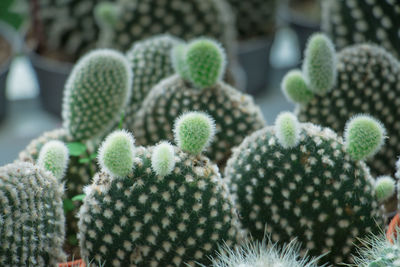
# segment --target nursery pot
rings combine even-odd
[[[240,42],[238,48],[238,56],[239,64],[243,67],[245,74],[246,78],[246,82],[245,91],[250,94],[256,95],[266,90],[268,86],[269,76],[270,70],[269,55],[272,42],[271,38],[261,38],[257,39],[253,39]]]
[[[80,260],[76,260],[63,263],[59,263],[58,266],[59,267],[86,267],[86,266],[85,262],[81,259]]]
[[[399,213],[392,219],[391,223],[390,223],[387,231],[386,234],[387,239],[392,243],[394,243],[394,242],[393,238],[397,238],[400,230],[400,215]]]
[[[33,67],[36,73],[37,80],[40,88],[40,98],[42,106],[46,111],[61,118],[61,112],[63,93],[64,85],[71,71],[73,64],[65,62],[58,61],[41,56],[35,52],[31,52],[29,56]]]
[[[14,49],[19,45],[18,40],[18,36],[16,32],[9,26],[3,23],[0,23],[0,122],[5,118],[7,109],[6,88],[6,82],[12,58],[15,51]]]

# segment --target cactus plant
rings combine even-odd
[[[373,179],[363,159],[370,156],[372,152],[377,150],[381,144],[385,132],[381,124],[369,116],[356,116],[348,122],[347,134],[344,140],[329,128],[325,128],[309,123],[299,123],[293,114],[283,113],[277,117],[275,126],[265,127],[246,138],[229,159],[225,171],[226,180],[237,202],[243,224],[257,240],[264,237],[264,226],[274,242],[288,242],[295,236],[303,244],[302,251],[308,249],[312,257],[330,252],[323,260],[334,264],[349,260],[354,241],[377,229],[377,223],[381,223],[380,210],[375,195]]]
[[[187,44],[186,47],[179,47],[182,51],[173,55],[179,57],[174,61],[184,65],[174,64],[178,73],[163,80],[154,87],[148,94],[139,110],[134,118],[134,125],[135,135],[139,144],[144,145],[152,145],[162,140],[173,140],[171,126],[177,115],[190,110],[205,111],[211,115],[216,121],[216,131],[215,142],[208,147],[207,154],[211,159],[222,165],[229,155],[232,147],[239,144],[250,133],[263,127],[265,123],[260,110],[254,103],[252,98],[221,82],[225,65],[225,58],[222,47],[211,39],[196,39]]]
[[[400,37],[398,34],[398,19],[400,15],[400,4],[398,0],[390,1],[378,1],[360,0],[356,1],[342,0],[335,1],[325,0],[320,2],[322,3],[322,28],[332,39],[337,47],[341,49],[349,45],[364,43],[374,43],[384,48],[398,58],[400,58]]]
[[[167,34],[162,35],[158,35],[141,41],[135,42],[133,46],[126,52],[126,56],[131,65],[132,72],[134,77],[132,87],[132,91],[130,100],[124,111],[124,128],[128,129],[132,129],[135,114],[140,107],[144,99],[155,84],[156,84],[161,80],[173,74],[174,70],[171,55],[173,48],[184,43],[179,39]]]
[[[400,63],[391,55],[381,48],[370,44],[360,44],[343,49],[335,55],[331,49],[315,54],[315,57],[326,58],[336,58],[336,65],[329,71],[324,79],[328,89],[318,94],[311,90],[312,76],[307,75],[307,70],[302,73],[297,71],[294,76],[291,71],[285,77],[282,84],[282,89],[289,99],[297,104],[296,112],[301,122],[308,122],[329,127],[339,133],[343,131],[345,122],[352,116],[359,113],[366,113],[377,118],[385,124],[389,140],[383,149],[367,162],[375,175],[393,175],[395,170],[395,156],[400,154],[400,146],[398,146],[400,124],[395,118],[400,115],[399,103],[398,99],[399,93],[394,89],[400,87]],[[329,39],[325,37],[326,47],[332,46]],[[311,54],[306,54],[305,62],[310,61]],[[309,40],[309,46],[313,45],[314,39]],[[303,69],[308,68],[305,64]]]
[[[364,240],[363,241],[364,247],[362,247],[354,257],[355,266],[362,267],[396,267],[400,266],[400,238],[396,238],[393,243],[389,242],[383,234],[378,236],[374,235]]]
[[[255,241],[249,240],[245,240],[239,247],[232,249],[226,246],[221,247],[217,257],[213,259],[211,267],[274,267],[278,266],[287,267],[317,267],[318,258],[311,258],[307,256],[300,257],[299,252],[300,248],[300,244],[294,240],[287,244],[281,247],[275,243],[272,243],[271,240],[264,239],[261,241]]]
[[[233,12],[236,16],[236,26],[238,33],[239,39],[250,39],[256,37],[261,37],[268,36],[274,33],[276,25],[276,15],[278,7],[278,1],[274,0],[249,0],[245,1],[237,0],[226,0],[231,5]]]
[[[33,25],[38,38],[43,49],[60,53],[65,53],[67,58],[74,60],[90,50],[99,46],[113,48],[123,51],[129,49],[133,41],[141,40],[157,34],[169,33],[187,40],[199,36],[209,36],[217,39],[229,48],[232,57],[234,54],[236,34],[233,24],[233,15],[229,5],[223,0],[192,0],[188,1],[178,0],[167,1],[149,0],[139,2],[120,0],[111,1],[89,0],[73,0],[67,1],[55,0],[47,1],[32,1],[32,17],[35,19]]]
[[[65,255],[62,249],[65,231],[65,222],[62,203],[63,187],[61,180],[68,163],[68,151],[64,144],[58,141],[53,141],[44,145],[39,157],[38,164],[23,162],[18,162],[4,166],[0,168],[0,237],[1,241],[0,250],[0,266],[54,266],[57,262],[65,260]]]
[[[99,154],[102,170],[94,176],[93,183],[85,189],[86,197],[79,213],[80,243],[82,256],[91,259],[105,261],[105,266],[183,266],[189,265],[194,266],[194,262],[208,263],[207,255],[212,255],[219,242],[225,241],[229,245],[235,244],[241,233],[234,206],[227,188],[220,176],[217,166],[211,163],[209,159],[202,155],[200,145],[205,146],[212,138],[212,120],[206,114],[193,112],[180,117],[175,125],[176,142],[183,145],[176,147],[164,142],[152,147],[134,147],[132,136],[125,131],[117,131],[108,136],[103,143]],[[206,133],[199,137],[198,132]]]

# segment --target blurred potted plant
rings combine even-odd
[[[276,16],[278,8],[278,0],[228,0],[236,17],[236,26],[238,33],[239,44],[238,51],[239,63],[243,66],[246,76],[246,91],[251,94],[255,95],[265,90],[268,85],[270,74],[270,68],[269,57],[271,45],[276,31]]]
[[[7,103],[6,98],[6,81],[10,66],[13,55],[17,52],[20,45],[20,40],[16,31],[16,30],[20,28],[22,24],[24,19],[23,15],[15,11],[16,1],[14,0],[1,0],[0,3],[0,120],[3,120],[6,114]]]

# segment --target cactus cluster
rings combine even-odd
[[[194,266],[196,262],[207,264],[217,248],[219,243],[223,241],[230,246],[236,244],[241,233],[240,226],[227,186],[223,182],[216,165],[200,153],[213,137],[213,126],[212,119],[203,113],[191,112],[180,117],[175,124],[175,135],[178,148],[166,142],[150,147],[135,147],[132,135],[124,130],[117,131],[108,136],[100,148],[99,157],[101,171],[94,176],[93,181],[85,190],[86,196],[79,213],[80,243],[82,256],[91,259],[105,261],[106,266],[187,266]]]
[[[64,191],[63,184],[60,180],[63,176],[68,163],[68,151],[65,145],[58,141],[51,141],[44,145],[39,155],[38,163],[34,164],[27,162],[18,162],[4,166],[0,168],[0,202],[1,206],[0,215],[0,266],[54,266],[59,262],[65,260],[65,255],[62,249],[65,231],[65,220],[63,211],[62,198]]]
[[[236,16],[236,26],[238,33],[239,39],[245,40],[250,39],[256,37],[263,37],[271,35],[275,32],[277,11],[278,7],[278,0],[249,0],[245,1],[237,0],[226,0],[231,5],[233,12]]]
[[[379,206],[375,196],[374,181],[363,159],[371,156],[381,145],[385,132],[381,124],[369,116],[357,116],[349,121],[344,140],[330,129],[307,123],[299,123],[294,115],[289,113],[282,113],[277,117],[275,126],[268,126],[254,133],[245,139],[240,146],[236,148],[225,169],[225,178],[236,201],[243,226],[249,230],[253,237],[262,239],[264,235],[264,226],[274,242],[289,242],[295,235],[302,244],[302,253],[307,248],[313,257],[328,253],[322,260],[331,263],[350,262],[350,255],[358,238],[366,236],[370,232],[374,232],[382,221]]]
[[[350,117],[360,113],[370,114],[380,120],[386,127],[389,139],[384,148],[373,157],[368,163],[374,174],[380,174],[393,175],[395,170],[395,157],[400,154],[399,135],[400,124],[396,119],[400,114],[400,106],[398,89],[400,85],[400,63],[391,55],[381,48],[370,44],[361,44],[348,47],[337,53],[334,52],[332,42],[326,37],[318,34],[311,37],[306,51],[302,73],[297,70],[289,72],[282,81],[282,89],[289,100],[298,104],[296,111],[300,121],[313,123],[331,128],[339,133],[343,132],[345,123]],[[322,43],[321,48],[311,53],[317,42]],[[313,67],[307,63],[320,61]],[[312,69],[317,70],[315,76],[311,75]]]
[[[322,29],[330,36],[337,47],[341,49],[349,45],[364,43],[374,43],[381,46],[398,58],[400,58],[400,37],[398,33],[398,21],[400,14],[400,4],[397,0],[387,1],[355,0],[339,0],[335,1],[326,0],[321,1],[322,7]]]
[[[172,55],[176,74],[164,79],[154,86],[148,94],[134,118],[134,124],[132,128],[139,144],[144,145],[152,145],[162,140],[173,140],[171,125],[178,115],[191,110],[204,111],[215,119],[216,127],[215,141],[209,146],[206,154],[211,160],[215,160],[219,165],[224,163],[229,156],[231,147],[239,144],[246,136],[263,127],[265,123],[260,110],[255,104],[251,97],[242,93],[221,81],[226,65],[225,54],[221,46],[213,40],[201,38],[193,40],[187,44],[181,44],[174,49]]]

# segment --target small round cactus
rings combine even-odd
[[[96,6],[94,10],[94,15],[96,19],[99,24],[114,26],[116,25],[118,21],[118,17],[119,17],[121,12],[118,6],[110,2],[99,2]]]
[[[152,155],[151,162],[152,168],[157,175],[161,176],[165,176],[171,173],[173,170],[175,166],[175,156],[174,147],[168,142],[164,141],[159,144],[155,147]]]
[[[197,112],[189,112],[179,117],[175,123],[174,133],[175,135],[175,140],[177,144],[182,150],[195,155],[200,153],[207,147],[214,136],[215,131],[215,127],[213,119],[205,113]]]
[[[301,71],[297,70],[292,70],[286,74],[282,81],[281,87],[283,92],[288,100],[294,103],[305,104],[309,102],[314,96],[313,92],[310,91],[305,80]]]
[[[119,131],[116,131],[109,135],[105,140],[99,150],[99,163],[102,169],[111,175],[118,177],[124,177],[131,172],[133,164],[134,154],[134,138],[129,132],[122,130]]]
[[[216,42],[209,39],[198,39],[200,40],[195,40],[188,44],[187,49],[185,55],[185,64],[187,68],[187,73],[190,80],[195,86],[201,89],[215,85],[217,82],[222,80],[222,76],[225,72],[226,63],[225,54],[222,47]]]
[[[389,199],[391,197],[395,194],[396,188],[396,182],[392,177],[388,176],[381,176],[379,177],[378,177],[375,183],[375,190],[378,201],[382,202]]]
[[[122,112],[130,97],[132,82],[132,74],[129,62],[123,55],[118,52],[106,49],[102,50],[100,49],[89,53],[85,56],[76,64],[65,85],[65,92],[63,102],[63,126],[76,141],[85,141],[100,136],[110,129],[120,117]]]
[[[281,247],[275,243],[272,243],[271,240],[264,239],[261,241],[245,240],[240,246],[234,249],[225,246],[220,249],[218,257],[214,258],[211,267],[317,267],[317,265],[319,258],[311,258],[307,256],[299,256],[300,244],[293,239],[290,243],[286,244]]]
[[[51,172],[57,179],[61,179],[65,174],[66,169],[68,165],[69,156],[68,152],[68,148],[66,146],[63,142],[56,140],[52,140],[54,141],[50,141],[43,146],[39,154],[38,162],[38,166],[42,168]]]
[[[281,112],[277,117],[275,123],[276,131],[276,135],[280,144],[285,148],[289,148],[294,147],[298,144],[300,135],[300,126],[298,121],[294,114],[289,112]]]
[[[195,266],[195,262],[207,265],[210,261],[208,256],[214,256],[217,248],[223,241],[230,246],[235,245],[241,236],[241,231],[233,201],[225,184],[222,180],[217,167],[207,158],[199,154],[193,155],[184,151],[181,147],[174,147],[165,142],[152,147],[135,147],[135,154],[121,153],[117,147],[111,145],[109,152],[117,160],[124,162],[130,161],[134,156],[132,170],[123,177],[118,170],[111,173],[104,169],[95,175],[92,184],[85,188],[86,197],[79,213],[79,222],[81,255],[85,258],[106,262],[107,266]],[[189,122],[186,126],[191,133],[195,133],[199,126]],[[107,154],[99,153],[100,161],[105,163],[106,159],[101,159]],[[129,146],[133,146],[133,140],[125,137],[125,142],[130,142]]]
[[[329,128],[324,128],[308,123],[296,123],[295,116],[284,113],[275,126],[268,126],[250,135],[236,148],[225,169],[225,178],[236,201],[243,225],[255,239],[261,240],[265,233],[270,234],[273,241],[281,244],[292,240],[295,235],[301,243],[301,252],[309,251],[310,255],[316,257],[327,253],[320,261],[328,264],[349,263],[359,238],[363,238],[368,234],[379,230],[378,225],[383,224],[381,211],[374,187],[375,183],[366,164],[350,155],[345,141]],[[287,138],[282,136],[282,132],[285,128],[290,130]],[[298,137],[293,138],[293,129],[299,129]],[[367,134],[375,134],[365,130],[365,139],[369,140]],[[290,147],[285,139],[290,140]]]
[[[382,146],[384,142],[385,134],[386,130],[380,122],[373,118],[367,115],[359,115],[350,119],[346,124],[344,137],[346,142],[346,147],[347,151],[351,157],[355,160],[363,160],[374,155],[379,151]]]
[[[318,33],[311,36],[308,42],[305,53],[305,59],[303,65],[303,71],[305,79],[306,80],[310,90],[316,94],[320,95],[324,94],[332,89],[335,83],[336,79],[336,56],[334,47],[331,40],[323,34]]]

